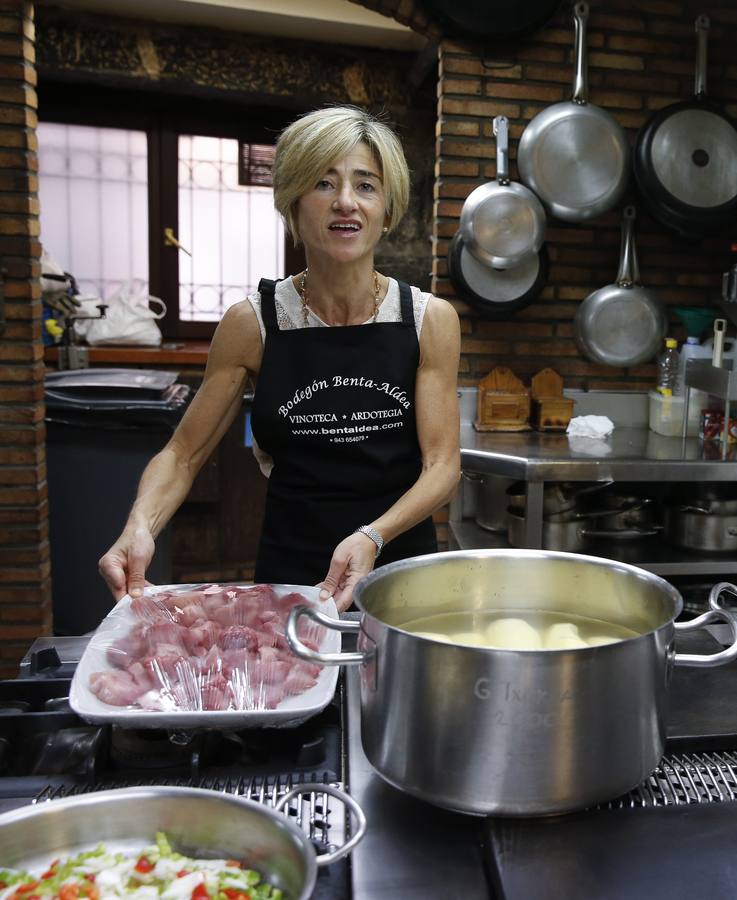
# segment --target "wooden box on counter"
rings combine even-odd
[[[479,382],[477,400],[477,416],[473,426],[479,431],[516,431],[529,430],[530,402],[530,394],[523,384],[507,367],[497,367]]]
[[[531,421],[533,428],[539,431],[565,431],[573,414],[574,400],[563,396],[563,381],[561,376],[552,369],[547,368],[533,376],[532,381]]]

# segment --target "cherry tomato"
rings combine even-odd
[[[135,866],[135,870],[141,873],[148,873],[154,869],[154,865],[147,857],[143,856],[138,860]]]
[[[194,889],[191,896],[193,900],[210,900],[210,895],[204,883],[199,883]]]
[[[228,900],[250,900],[250,895],[248,894],[233,888],[224,888],[222,892],[227,896]]]
[[[59,895],[60,900],[78,900],[79,894],[79,887],[75,884],[65,884],[60,888]]]

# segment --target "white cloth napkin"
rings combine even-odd
[[[568,425],[566,433],[570,436],[596,438],[604,438],[610,435],[614,429],[614,424],[607,416],[593,415],[586,415],[572,418]]]

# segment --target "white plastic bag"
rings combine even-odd
[[[135,293],[130,284],[125,284],[105,301],[108,305],[106,317],[88,321],[85,333],[88,345],[132,345],[159,346],[162,341],[162,335],[156,321],[164,316],[167,309],[165,303],[159,298],[151,296],[144,292]],[[154,306],[158,311],[151,310],[150,305]]]

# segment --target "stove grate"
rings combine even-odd
[[[35,804],[70,796],[125,787],[169,786],[202,788],[237,795],[273,808],[296,784],[315,784],[315,789],[293,799],[284,812],[309,838],[320,850],[335,849],[347,840],[346,811],[342,803],[331,795],[319,789],[322,783],[343,789],[342,783],[331,780],[326,772],[322,777],[317,773],[309,777],[290,775],[236,777],[232,776],[205,776],[195,779],[158,777],[154,779],[131,779],[99,780],[94,784],[48,785],[41,790],[31,802]]]
[[[615,800],[598,805],[596,809],[615,809],[649,807],[661,807],[724,802],[737,799],[737,752],[722,751],[673,755],[665,756],[656,770],[636,788]]]

